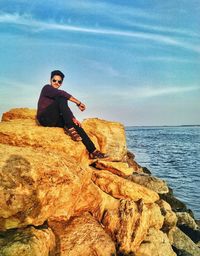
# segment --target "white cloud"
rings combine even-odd
[[[191,59],[176,57],[159,56],[146,56],[144,57],[139,57],[134,59],[137,61],[142,61],[149,62],[147,61],[154,62],[170,62],[175,63],[173,62],[182,63],[194,63],[192,64],[196,63],[198,64],[200,63],[200,59]]]
[[[152,13],[146,12],[142,9],[129,6],[127,6],[124,4],[121,5],[116,3],[112,4],[105,1],[91,1],[83,0],[85,1],[75,0],[68,0],[66,4],[63,5],[63,2],[61,2],[62,8],[63,6],[67,9],[71,9],[75,10],[80,13],[86,13],[92,15],[100,15],[109,17],[113,17],[122,16],[127,18],[134,17],[153,19],[156,19],[157,15]]]
[[[180,35],[183,36],[187,38],[189,37],[193,37],[199,39],[200,37],[199,33],[194,32],[189,30],[178,28],[154,25],[150,25],[148,24],[131,21],[130,19],[128,20],[123,19],[119,17],[114,17],[114,19],[123,24],[126,25],[136,28],[141,29],[141,28],[153,33],[154,32],[162,32],[166,34],[166,33],[175,34],[176,36]]]
[[[120,76],[120,73],[110,65],[104,62],[100,62],[95,60],[89,59],[84,59],[84,60],[88,66],[92,68],[90,69],[94,69],[96,70],[107,74],[113,77]]]
[[[28,15],[24,15],[22,16],[17,13],[13,14],[3,13],[0,16],[0,23],[3,23],[23,26],[31,28],[34,31],[49,30],[66,31],[82,33],[97,34],[97,35],[110,36],[127,37],[153,41],[158,43],[187,49],[196,52],[200,53],[200,47],[195,45],[183,42],[173,38],[169,36],[162,35],[143,32],[138,32],[121,30],[109,29],[91,28],[85,27],[75,26],[53,22],[46,22],[39,20],[34,19]]]
[[[178,94],[196,91],[200,91],[200,86],[197,86],[193,85],[195,86],[180,87],[176,86],[172,87],[147,87],[149,86],[143,87],[138,88],[140,87],[127,88],[126,91],[116,92],[112,93],[115,94],[117,96],[123,97],[127,99],[133,98],[142,99],[146,98],[155,97],[173,94]]]

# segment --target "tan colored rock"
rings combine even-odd
[[[173,250],[169,242],[169,240],[166,234],[165,235],[162,231],[152,228],[150,228],[148,233],[142,243],[138,249],[135,254],[135,256],[176,256],[176,254]]]
[[[35,120],[36,115],[36,111],[35,109],[23,108],[14,108],[16,109],[12,109],[7,112],[3,113],[2,117],[2,121],[8,121],[18,119],[30,119]]]
[[[175,212],[172,211],[171,207],[167,202],[163,200],[159,200],[158,202],[157,200],[157,203],[159,206],[161,210],[161,212],[164,217],[164,221],[163,230],[167,231],[175,226],[176,226],[177,222],[177,218]]]
[[[128,199],[121,199],[119,209],[115,209],[111,211],[107,211],[104,215],[102,222],[106,229],[113,239],[115,241],[119,244],[119,251],[122,253],[128,253],[135,252],[141,243],[144,239],[150,227],[154,227],[158,229],[162,228],[163,222],[163,217],[157,204],[150,204],[146,205],[141,201],[136,203],[132,200]]]
[[[2,233],[0,233],[0,255],[3,256],[54,256],[55,254],[55,236],[51,230],[50,228],[44,228],[37,229],[33,227],[28,227],[24,229],[12,230],[10,230],[6,232]]]
[[[180,228],[175,227],[174,228],[170,230],[168,235],[170,240],[173,241],[173,246],[180,250],[181,250],[189,254],[190,255],[195,256],[199,256],[200,254],[200,248],[185,234],[179,229]]]
[[[89,168],[84,170],[79,166],[73,164],[68,159],[60,158],[61,155],[51,154],[46,154],[43,150],[35,149],[28,147],[17,147],[0,144],[0,199],[1,203],[0,214],[0,230],[4,230],[12,228],[23,227],[32,224],[37,226],[42,224],[46,219],[63,216],[67,219],[76,214],[86,211],[90,211],[100,221],[105,210],[118,208],[119,201],[103,192],[98,186],[94,185],[91,179],[92,172]]]
[[[144,186],[154,191],[159,194],[161,194],[168,193],[169,191],[168,187],[165,181],[162,180],[158,178],[145,174],[133,173],[132,175],[128,177],[128,179],[136,183]]]
[[[125,129],[123,125],[117,122],[112,122],[103,120],[96,118],[90,118],[83,121],[82,124],[83,127],[89,135],[94,142],[97,147],[103,152],[105,152],[109,154],[111,160],[114,161],[122,161],[122,160],[126,154],[127,150],[126,141]]]
[[[50,227],[53,229],[57,239],[59,242],[57,248],[57,255],[64,256],[112,256],[116,255],[115,245],[109,235],[105,232],[100,224],[96,221],[94,219],[89,213],[85,213],[80,216],[74,217],[67,222],[62,223],[58,221],[58,222],[54,221],[49,223]]]
[[[86,151],[82,143],[77,143],[71,140],[69,136],[65,135],[63,129],[37,126],[34,120],[29,119],[19,120],[15,119],[8,122],[0,122],[0,143],[1,160],[0,164],[2,181],[0,189],[0,197],[4,203],[0,211],[0,230],[11,228],[22,227],[30,224],[41,225],[47,218],[64,215],[68,218],[76,212],[88,210],[92,212],[99,219],[104,211],[112,205],[118,204],[114,198],[106,200],[103,192],[91,182],[91,172],[87,170],[89,162]],[[21,109],[18,114],[22,116]],[[21,165],[25,165],[24,169],[20,167]]]
[[[139,222],[134,235],[134,239],[132,244],[131,247],[132,251],[136,252],[142,242],[145,238],[147,234],[149,229],[153,223],[151,219],[150,218],[152,217],[152,213],[148,206],[142,203],[140,206],[140,209],[141,215],[139,219]]]
[[[163,183],[154,179],[150,180],[148,176],[137,178],[138,183],[143,179],[142,185],[135,182],[127,179],[135,171],[140,172],[142,168],[135,162],[127,160],[127,152],[124,126],[118,123],[97,119],[84,120],[83,127],[95,143],[96,147],[102,151],[110,154],[110,160],[105,161],[89,160],[87,151],[81,142],[75,142],[60,128],[38,126],[34,119],[35,114],[34,110],[24,109],[14,109],[3,116],[4,122],[0,122],[0,200],[1,204],[0,213],[0,230],[24,227],[31,225],[40,226],[46,221],[53,229],[56,235],[57,253],[61,255],[78,256],[116,255],[114,241],[121,252],[127,254],[142,250],[146,252],[147,244],[143,243],[148,237],[150,246],[147,251],[152,253],[152,247],[162,255],[154,238],[161,233],[152,230],[163,228],[163,219],[170,229],[176,222],[170,220],[171,209],[167,206],[157,203],[159,196],[153,189],[157,191],[164,191]],[[43,243],[43,238],[38,238],[38,243]],[[15,246],[13,240],[9,247]],[[164,209],[168,214],[163,214]],[[36,255],[34,250],[31,255]],[[160,246],[164,249],[169,248]]]
[[[158,203],[154,203],[149,205],[150,217],[150,222],[149,226],[159,230],[160,229],[163,227],[164,221],[164,216],[162,215],[160,207],[156,204]]]
[[[139,207],[140,207],[139,212],[140,210],[140,217],[135,230],[132,237],[133,241],[131,245],[131,251],[135,252],[137,250],[141,243],[144,239],[146,235],[149,228],[150,219],[150,215],[148,207],[145,204],[141,203]]]
[[[69,136],[67,136],[61,128],[50,127],[46,127],[38,126],[33,118],[34,110],[14,109],[10,112],[7,112],[3,119],[6,120],[12,120],[9,122],[0,122],[0,143],[13,145],[18,146],[29,146],[37,148],[42,148],[47,151],[51,151],[62,152],[68,154],[76,155],[76,159],[77,161],[77,156],[81,156],[78,160],[80,161],[82,154],[86,152],[84,145],[80,142],[75,142],[71,140]],[[118,161],[122,160],[127,151],[126,144],[126,140],[124,127],[120,123],[112,122],[107,121],[95,118],[96,119],[90,119],[84,120],[83,127],[94,142],[96,147],[109,154],[111,160]],[[17,119],[22,116],[21,120]],[[31,113],[29,117],[29,112]]]
[[[106,171],[100,170],[102,171],[97,171],[93,173],[92,179],[96,185],[97,185],[105,192],[111,195],[116,198],[123,199],[129,198],[135,201],[137,201],[141,199],[146,203],[152,203],[158,200],[159,198],[158,194],[153,191],[146,188],[145,187],[125,179],[117,176],[107,171]]]
[[[143,173],[143,170],[141,166],[134,160],[135,156],[132,152],[128,151],[127,152],[127,153],[124,158],[124,161],[128,163],[129,167],[133,168],[133,171],[139,173]]]
[[[64,133],[63,129],[59,128],[51,127],[44,127],[36,125],[34,120],[23,119],[25,120],[14,120],[7,122],[0,122],[0,143],[5,144],[21,147],[31,147],[37,149],[41,149],[49,153],[60,154],[64,154],[67,159],[75,165],[76,161],[80,163],[83,155],[87,153],[82,143],[71,140],[71,138]]]
[[[107,170],[112,173],[120,176],[125,177],[131,175],[133,172],[133,168],[130,168],[127,163],[119,162],[111,162],[103,160],[99,160],[95,162],[95,166],[97,169],[106,170]]]
[[[109,235],[110,235],[113,240],[113,241],[117,242],[117,238],[116,236],[120,227],[122,220],[121,222],[120,215],[120,207],[121,203],[120,202],[118,209],[117,207],[112,209],[108,209],[105,211],[102,219],[101,222],[103,224],[104,228]]]
[[[77,165],[76,167],[63,158],[61,162],[60,157],[55,154],[47,154],[43,151],[30,148],[17,147],[0,144],[0,199],[1,203],[0,212],[0,230],[19,227],[23,227],[30,224],[40,225],[51,216],[64,214],[69,217],[74,213],[74,204],[78,199],[81,192],[85,184],[77,174],[81,175],[82,170]]]
[[[185,225],[191,228],[192,229],[196,230],[199,229],[199,228],[195,221],[191,216],[189,213],[185,212],[176,212],[177,220],[177,225]]]
[[[101,222],[103,217],[107,211],[113,211],[118,210],[120,204],[119,200],[116,199],[109,195],[105,193],[97,186],[92,182],[91,181],[88,185],[83,187],[82,192],[79,196],[78,199],[74,205],[74,211],[76,215],[80,214],[82,212],[90,212],[95,218],[97,221]]]
[[[136,235],[135,236],[136,230],[137,229],[139,229],[139,221],[141,217],[137,204],[132,200],[121,200],[121,203],[119,211],[120,224],[118,228],[116,237],[119,245],[119,251],[123,253],[128,253],[132,251],[132,246],[133,242],[135,244],[140,243],[140,239],[137,238],[141,236],[141,231],[136,233],[138,234]],[[145,228],[145,233],[146,231],[146,226]],[[134,238],[133,236],[134,233]]]
[[[133,253],[140,245],[146,235],[151,223],[150,219],[151,215],[151,210],[150,212],[149,207],[142,202],[136,203],[133,200],[127,199],[120,200],[120,205],[118,210],[116,209],[112,211],[107,211],[104,216],[102,222],[106,229],[113,239],[119,245],[118,249],[120,253],[125,254]]]

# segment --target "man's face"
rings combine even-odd
[[[53,76],[53,78],[49,81],[51,82],[51,86],[53,86],[55,88],[59,88],[62,84],[62,80],[61,76],[57,75]]]

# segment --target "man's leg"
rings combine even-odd
[[[66,98],[62,97],[58,97],[55,99],[56,105],[57,103],[59,113],[59,117],[63,120],[64,125],[62,127],[66,126],[68,129],[73,127],[74,122],[73,122],[72,118],[74,117],[72,112],[68,105],[68,100]]]
[[[64,121],[62,124],[62,116],[60,115],[59,108],[57,102],[54,101],[52,104],[50,104],[40,116],[38,119],[39,123],[43,126],[54,127],[63,127],[64,125]]]
[[[96,148],[95,146],[84,130],[84,129],[75,124],[72,119],[73,118],[73,114],[68,105],[68,101],[66,98],[62,97],[57,97],[54,102],[50,105],[49,105],[45,111],[41,116],[40,120],[39,121],[42,125],[46,126],[55,127],[62,127],[66,126],[69,129],[73,127],[75,128],[75,129],[82,139],[82,141],[89,153],[92,153]]]
[[[89,153],[95,152],[94,151],[96,148],[94,144],[89,137],[82,127],[80,127],[77,125],[73,123],[73,126],[76,130],[82,139],[82,142],[85,146]]]
[[[82,127],[80,127],[73,122],[72,117],[73,119],[73,114],[70,109],[68,105],[68,101],[64,98],[63,97],[59,97],[57,100],[58,102],[60,111],[63,117],[64,122],[67,128],[69,129],[73,127],[75,128],[75,129],[82,139],[82,143],[84,144],[86,148],[89,152],[90,153],[92,153],[96,148],[95,146]]]

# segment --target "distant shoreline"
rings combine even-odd
[[[200,127],[200,125],[128,125],[130,126],[125,126],[126,128],[135,127],[141,127],[139,128],[144,127]]]

